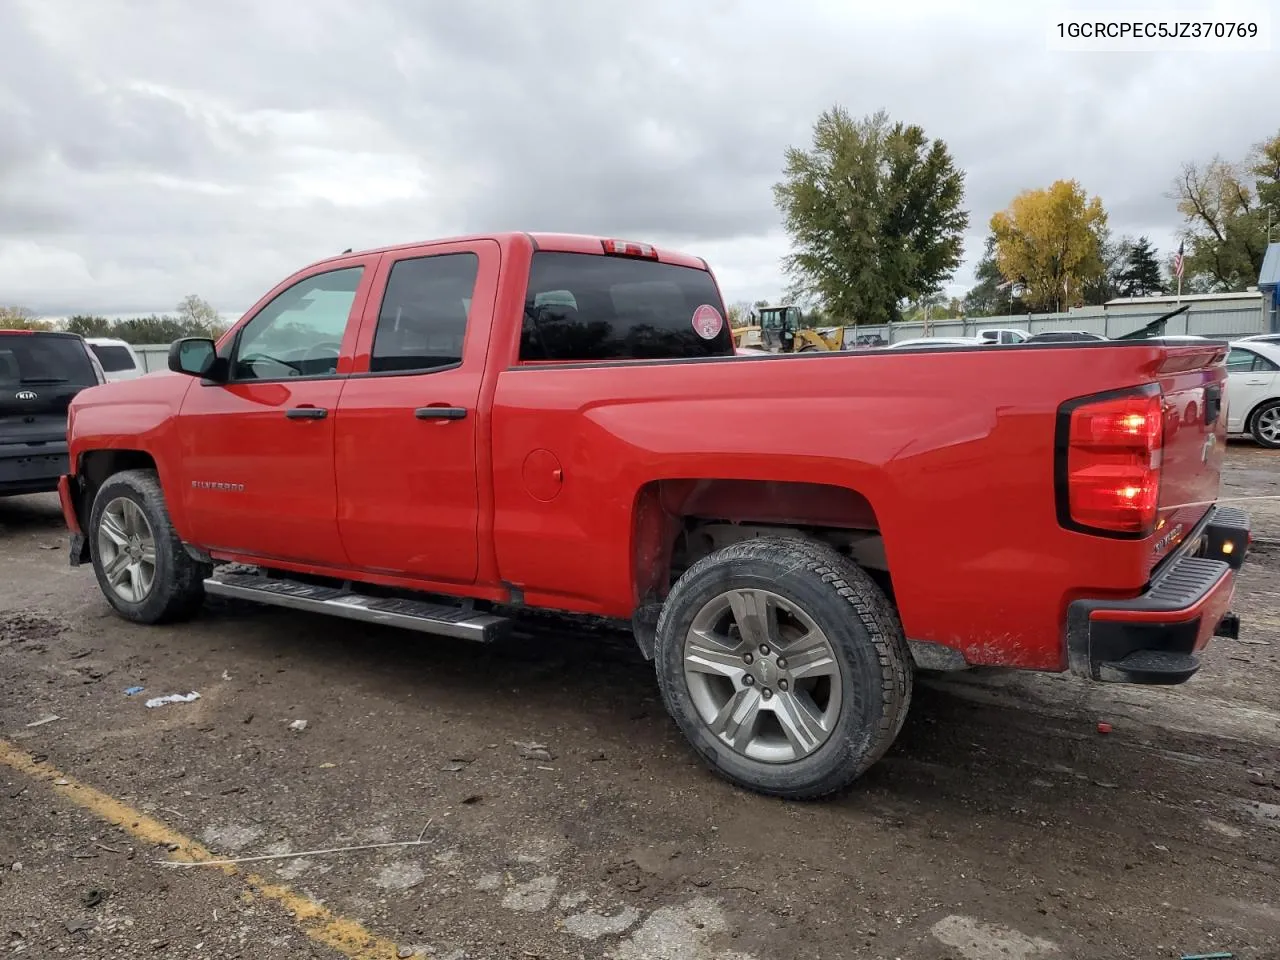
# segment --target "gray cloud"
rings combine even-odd
[[[967,285],[990,217],[1020,190],[1072,176],[1104,200],[1116,233],[1146,233],[1167,248],[1178,217],[1165,193],[1182,160],[1239,155],[1275,128],[1256,95],[1280,81],[1275,53],[1091,54],[1050,52],[1038,6],[1015,1],[967,9],[929,0],[873,8],[822,0],[791,7],[761,1],[627,4],[432,0],[285,0],[207,4],[3,0],[0,17],[7,53],[0,74],[0,298],[49,313],[163,311],[194,291],[228,312],[240,311],[297,266],[337,251],[463,232],[513,228],[595,232],[670,243],[709,257],[730,299],[775,296],[783,286],[777,261],[787,248],[771,193],[787,145],[805,145],[816,113],[838,101],[858,115],[882,108],[946,141],[967,173],[968,261],[955,280]]]

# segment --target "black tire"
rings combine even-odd
[[[103,483],[95,496],[86,532],[94,571],[103,594],[118,614],[131,621],[148,624],[156,624],[187,619],[195,615],[204,600],[203,580],[211,573],[211,567],[192,558],[173,529],[157,474],[153,470],[135,469],[114,474]],[[119,595],[107,579],[100,550],[99,531],[107,505],[120,498],[129,499],[140,509],[150,528],[155,544],[154,578],[149,592],[138,602],[133,602]]]
[[[1268,439],[1261,430],[1261,422],[1265,413],[1269,417],[1280,416],[1280,400],[1270,400],[1260,405],[1253,413],[1250,419],[1250,432],[1257,444],[1270,449],[1280,449],[1280,438]]]
[[[786,538],[755,538],[729,546],[698,561],[676,583],[664,605],[657,628],[655,667],[664,705],[691,744],[717,774],[738,785],[763,794],[790,799],[816,799],[843,791],[884,755],[901,730],[911,698],[914,666],[897,613],[883,592],[865,571],[830,547],[815,542]],[[766,590],[799,607],[825,634],[835,655],[844,692],[828,739],[807,756],[785,762],[767,762],[743,755],[714,734],[698,712],[684,672],[684,641],[700,610],[723,594],[737,589]]]

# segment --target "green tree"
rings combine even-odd
[[[24,307],[12,306],[6,307],[0,306],[0,329],[34,330],[47,331],[54,329],[54,324],[50,321],[40,319],[34,312]]]
[[[1161,269],[1156,250],[1146,236],[1142,236],[1131,245],[1118,279],[1120,296],[1129,297],[1146,297],[1160,295],[1163,291]]]
[[[1028,309],[1022,298],[1025,288],[1021,283],[1012,283],[1001,273],[996,256],[996,236],[991,232],[985,242],[984,251],[975,268],[975,284],[965,296],[962,304],[964,315],[974,317],[1016,315],[1028,313]]]
[[[1105,275],[1104,246],[1107,216],[1098,197],[1089,198],[1077,181],[1059,180],[1046,189],[1022,191],[1007,209],[992,216],[990,227],[996,238],[996,258],[1001,273],[1006,276],[1024,278],[1028,289],[1026,300],[1034,309],[1055,312],[1083,303],[1086,285]]]
[[[1109,227],[1104,225],[1099,231],[1099,256],[1101,263],[1101,271],[1084,282],[1081,291],[1083,303],[1087,305],[1098,306],[1123,295],[1123,277],[1135,241],[1125,235],[1117,239],[1112,237]]]
[[[830,313],[860,324],[900,320],[902,303],[936,292],[960,263],[962,234],[968,223],[968,213],[962,209],[964,180],[943,141],[927,139],[919,126],[891,122],[884,110],[857,122],[839,105],[821,114],[813,129],[812,148],[807,151],[792,147],[786,151],[783,179],[774,186],[774,194],[795,250],[783,263],[793,281],[793,295],[814,297]]]
[[[1267,243],[1268,224],[1280,226],[1280,132],[1271,138],[1255,145],[1245,160],[1233,163],[1216,156],[1206,164],[1185,163],[1171,193],[1184,220],[1182,235],[1186,245],[1183,290],[1241,291],[1257,281]]]
[[[211,336],[222,329],[221,319],[216,309],[206,301],[193,293],[184,298],[178,305],[177,319],[189,336]]]
[[[86,337],[112,337],[117,335],[111,322],[105,317],[94,315],[86,315],[78,314],[69,318],[67,322],[67,331]]]

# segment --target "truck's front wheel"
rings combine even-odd
[[[757,792],[794,799],[816,798],[844,789],[884,754],[900,730],[911,696],[913,666],[896,612],[874,581],[851,561],[825,545],[786,538],[757,538],[732,545],[697,562],[676,584],[666,602],[658,624],[655,663],[664,703],[687,738],[719,775]]]
[[[115,610],[129,620],[151,624],[187,618],[197,611],[203,600],[203,580],[209,568],[193,559],[186,551],[171,524],[157,475],[151,470],[129,470],[110,476],[97,491],[90,514],[88,534],[93,567],[102,591]]]

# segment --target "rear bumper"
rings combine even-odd
[[[1145,592],[1136,598],[1121,600],[1077,600],[1069,606],[1067,633],[1069,668],[1073,674],[1097,681],[1144,684],[1176,684],[1186,681],[1200,669],[1200,653],[1213,636],[1236,636],[1239,620],[1230,612],[1235,574],[1246,558],[1250,542],[1249,515],[1235,508],[1212,508],[1178,552],[1161,566]]]
[[[36,444],[16,443],[0,444],[0,495],[14,495],[51,492],[57,489],[59,477],[68,471],[68,454],[65,440]]]

